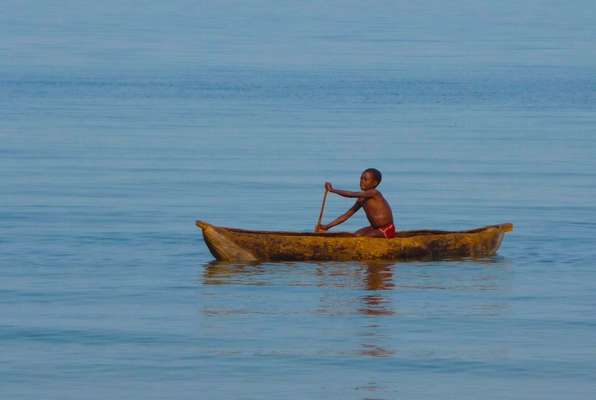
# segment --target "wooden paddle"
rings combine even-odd
[[[323,215],[324,209],[326,202],[328,191],[326,188],[325,190],[322,202],[320,213],[317,223],[315,227],[315,232],[318,232],[318,228],[321,223]]]

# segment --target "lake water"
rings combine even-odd
[[[594,1],[405,2],[168,1],[39,2],[7,0],[0,15],[0,393],[1,399],[439,399],[586,399],[596,393],[596,22]],[[374,166],[385,174],[380,189],[392,204],[399,229],[463,229],[510,221],[516,226],[494,258],[472,261],[379,263],[272,263],[241,265],[214,263],[194,222],[197,218],[219,225],[260,229],[310,231],[315,224],[326,179],[339,188],[356,189],[361,170]],[[325,214],[326,222],[352,206],[349,200],[330,195]],[[353,231],[367,224],[361,212],[340,229]]]

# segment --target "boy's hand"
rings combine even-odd
[[[317,234],[319,232],[324,232],[328,230],[329,228],[325,225],[320,224],[320,225],[317,226],[316,230]]]
[[[331,183],[329,182],[325,182],[325,189],[329,192],[333,192],[333,188]]]

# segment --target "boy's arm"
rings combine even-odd
[[[355,192],[336,189],[333,189],[331,192],[339,195],[343,197],[354,198],[369,198],[374,197],[374,196],[376,192],[374,189],[365,191]]]
[[[375,196],[377,192],[376,189],[371,189],[366,191],[362,191],[356,192],[342,190],[333,188],[330,182],[326,182],[325,187],[329,192],[338,194],[343,197],[354,198],[371,198]]]
[[[317,230],[325,231],[330,229],[331,228],[344,222],[357,212],[362,206],[362,202],[358,199],[351,208],[345,213],[328,224],[326,225],[323,224],[319,226]]]

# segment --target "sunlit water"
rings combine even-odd
[[[596,158],[596,32],[594,2],[430,2],[328,2],[324,3],[246,2],[193,3],[181,0],[150,4],[111,1],[69,4],[9,1],[0,16],[0,398],[4,399],[197,399],[393,399],[397,398],[524,399],[591,398],[596,391]],[[325,179],[341,188],[356,189],[360,172],[371,165],[385,173],[380,188],[392,204],[399,229],[462,229],[509,221],[515,224],[496,257],[473,261],[385,263],[271,263],[244,265],[214,263],[193,222],[199,218],[221,226],[309,231],[317,220]],[[326,221],[351,207],[349,200],[329,197]],[[352,231],[366,224],[360,213],[341,228]]]

